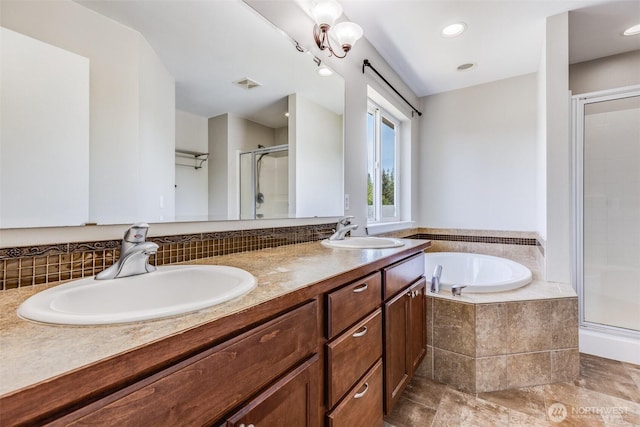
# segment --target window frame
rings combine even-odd
[[[379,224],[400,221],[401,217],[400,206],[400,178],[401,174],[400,167],[400,153],[401,131],[402,121],[388,111],[370,98],[369,97],[367,107],[367,176],[369,172],[369,129],[368,116],[372,114],[374,123],[373,130],[373,170],[374,176],[372,177],[373,185],[373,218],[369,217],[368,188],[368,181],[367,184],[367,224]],[[394,133],[394,196],[395,216],[383,216],[382,193],[382,126],[383,120],[388,122],[393,125]]]

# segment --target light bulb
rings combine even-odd
[[[342,14],[343,8],[336,0],[320,0],[316,2],[311,11],[313,17],[316,23],[319,27],[326,26],[332,27],[335,22]]]
[[[357,40],[361,38],[363,34],[362,28],[358,25],[352,22],[341,22],[336,24],[331,32],[336,38],[339,44],[345,52],[350,50],[355,44]]]

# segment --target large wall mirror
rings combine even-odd
[[[320,217],[343,215],[343,143],[344,79],[306,52],[243,1],[45,0],[1,0],[0,5],[1,76],[0,157],[0,228],[43,227],[125,223]]]

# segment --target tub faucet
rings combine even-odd
[[[440,289],[440,282],[442,271],[442,265],[436,265],[436,266],[433,273],[431,283],[430,292],[435,293],[439,293]]]
[[[452,296],[461,296],[462,289],[466,288],[468,286],[464,285],[455,285],[451,287]]]
[[[156,253],[159,246],[155,243],[146,241],[146,236],[148,231],[149,225],[145,223],[135,223],[126,231],[121,244],[120,257],[112,266],[99,273],[95,277],[96,280],[112,279],[142,274],[155,271],[156,267],[149,264],[149,256]]]
[[[347,233],[358,228],[358,224],[352,224],[351,221],[354,217],[352,216],[346,216],[337,221],[335,232],[329,238],[329,240],[341,240],[345,239],[346,233]]]

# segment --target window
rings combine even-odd
[[[398,194],[399,196],[398,179],[399,175],[398,148],[400,121],[371,101],[368,108],[367,123],[367,189],[368,223],[387,222],[400,220]]]

